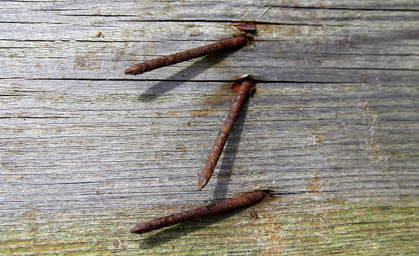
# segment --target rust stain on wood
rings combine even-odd
[[[312,177],[308,178],[306,182],[306,187],[307,191],[318,192],[320,192],[322,189],[322,185],[320,181],[319,172],[316,170],[312,172]]]
[[[196,110],[188,111],[188,112],[191,116],[198,117],[205,117],[210,115],[211,114],[211,110],[209,109],[203,109],[201,110]]]
[[[172,112],[168,112],[167,115],[170,116],[178,116],[179,115],[179,111],[170,111]]]

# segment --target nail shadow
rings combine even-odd
[[[234,52],[233,49],[232,51],[222,52],[215,53],[204,57],[200,60],[194,63],[188,67],[179,72],[178,72],[171,76],[147,89],[146,91],[139,96],[139,101],[150,102],[155,100],[159,97],[183,84],[187,81],[191,80],[211,67],[217,64],[226,58]]]
[[[218,173],[216,186],[214,190],[213,200],[218,199],[225,199],[227,194],[228,187],[230,183],[230,180],[235,161],[238,148],[240,141],[243,128],[244,120],[245,122],[249,101],[248,99],[243,105],[238,117],[234,125],[225,147],[223,151],[224,153],[219,173]]]
[[[157,246],[167,243],[171,241],[187,235],[199,229],[205,228],[208,226],[226,219],[231,217],[245,210],[252,206],[248,206],[238,209],[236,209],[227,213],[223,213],[216,215],[210,217],[193,220],[183,223],[178,224],[167,228],[155,234],[154,234],[139,242],[139,249],[150,249]]]

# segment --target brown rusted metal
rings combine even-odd
[[[246,22],[236,25],[235,26],[237,29],[247,32],[251,33],[256,31],[256,24],[253,22]]]
[[[212,53],[230,50],[241,48],[249,42],[249,38],[244,35],[237,35],[239,36],[234,36],[215,43],[210,44],[166,56],[136,64],[132,66],[125,70],[125,74],[136,75],[159,68],[166,66],[172,65],[177,63],[189,60],[195,58],[204,56]]]
[[[173,225],[195,219],[209,216],[214,215],[228,211],[257,203],[263,200],[269,194],[269,190],[264,189],[249,192],[241,196],[229,199],[213,204],[202,207],[184,211],[175,214],[149,221],[140,223],[130,230],[131,233],[136,233],[140,234],[152,231],[161,228]]]
[[[216,165],[235,122],[241,108],[243,104],[248,97],[253,91],[255,85],[250,76],[248,76],[235,83],[231,86],[239,85],[237,94],[229,111],[222,125],[222,127],[210,152],[206,162],[204,166],[198,179],[198,190],[200,190],[207,184],[210,179]]]

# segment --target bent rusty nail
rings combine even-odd
[[[242,78],[237,82],[232,85],[232,87],[236,85],[238,86],[238,91],[231,107],[223,123],[220,131],[213,146],[210,151],[209,155],[205,164],[198,179],[198,190],[201,190],[209,181],[223,149],[241,108],[248,97],[255,89],[253,80],[251,76],[247,75]]]
[[[195,219],[214,215],[246,206],[250,205],[255,204],[261,201],[269,195],[269,189],[259,189],[247,193],[241,196],[229,199],[213,204],[207,205],[202,207],[184,211],[171,215],[163,217],[149,221],[140,223],[130,230],[131,233],[136,233],[140,234],[148,232],[165,227],[173,225]]]
[[[243,35],[238,35],[223,40],[221,41],[199,47],[177,53],[161,57],[156,59],[150,60],[140,63],[134,65],[125,70],[125,74],[136,75],[166,66],[172,65],[177,63],[204,56],[212,53],[230,50],[234,49],[238,49],[242,47],[247,44],[250,40],[247,36]]]

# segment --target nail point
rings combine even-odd
[[[198,180],[198,191],[201,191],[203,187],[207,184],[208,180],[207,181],[206,176],[200,176]]]
[[[125,74],[135,75],[135,69],[132,65],[132,67],[129,67],[129,68],[125,70]]]

